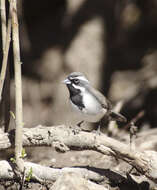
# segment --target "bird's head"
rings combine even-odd
[[[89,81],[88,80],[82,73],[78,72],[74,72],[70,74],[69,74],[65,80],[62,82],[66,84],[70,92],[70,90],[72,90],[81,91],[81,92],[85,90],[86,86],[90,85],[89,84]]]

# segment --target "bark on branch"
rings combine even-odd
[[[40,126],[33,128],[23,128],[23,146],[54,146],[58,151],[65,152],[71,150],[93,150],[101,153],[107,155],[114,156],[119,159],[123,160],[131,165],[135,168],[141,173],[156,183],[157,183],[157,162],[156,158],[157,156],[157,152],[153,151],[142,151],[144,152],[136,151],[130,151],[129,145],[127,145],[114,139],[102,134],[103,135],[97,135],[92,133],[84,132],[82,131],[76,134],[73,129],[67,127],[63,125],[59,126],[49,127]],[[8,149],[10,146],[8,142]],[[12,136],[10,133],[10,137]]]
[[[2,98],[2,92],[4,84],[4,82],[6,74],[8,58],[9,49],[10,45],[11,29],[11,16],[12,6],[10,3],[9,12],[8,25],[6,28],[6,15],[5,10],[6,12],[5,4],[5,0],[1,0],[0,3],[1,1],[1,16],[2,32],[2,37],[3,53],[3,58],[1,71],[0,78],[0,102]]]
[[[60,175],[66,173],[70,172],[81,175],[84,178],[96,181],[102,181],[103,179],[103,177],[99,174],[96,172],[89,170],[85,168],[66,167],[61,169],[56,168],[52,168],[29,162],[24,162],[25,172],[25,176],[29,175],[30,170],[32,169],[32,179],[36,179],[48,181],[56,181]],[[0,162],[0,179],[6,179],[10,180],[18,178],[17,177],[11,166],[8,161],[3,160],[1,161]]]
[[[23,165],[21,157],[22,151],[22,135],[23,121],[22,96],[22,85],[21,66],[20,55],[20,51],[19,32],[18,22],[17,9],[17,0],[11,0],[10,3],[13,7],[12,16],[12,27],[13,45],[14,62],[15,76],[15,100],[16,116],[15,121],[16,125],[15,142],[15,156],[17,164],[20,170],[23,171]]]

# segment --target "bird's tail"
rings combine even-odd
[[[109,115],[111,120],[123,122],[125,122],[123,123],[127,122],[127,120],[124,116],[119,113],[117,113],[113,111],[111,111]]]

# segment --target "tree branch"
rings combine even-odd
[[[21,157],[22,149],[22,136],[23,120],[22,101],[22,88],[21,69],[20,53],[19,36],[18,20],[17,13],[17,4],[16,0],[11,0],[10,3],[13,7],[12,16],[12,22],[13,40],[13,47],[14,59],[15,77],[15,91],[16,113],[16,117],[15,119],[16,123],[15,142],[15,156],[17,164],[19,168],[19,169],[23,171],[22,161]]]
[[[1,22],[2,36],[2,43],[3,51],[4,51],[6,40],[6,27],[7,29],[6,24],[6,11],[5,0],[0,0],[0,4],[1,16]]]
[[[1,15],[2,31],[2,36],[3,52],[3,58],[1,71],[0,78],[0,102],[2,98],[2,92],[4,84],[5,77],[6,75],[7,63],[8,59],[8,55],[10,44],[11,28],[11,17],[12,7],[10,3],[9,14],[8,23],[7,32],[6,29],[6,23],[5,6],[5,0],[1,0]]]
[[[59,178],[57,180],[50,189],[51,190],[57,190],[62,189],[67,190],[71,189],[80,190],[86,189],[91,190],[106,190],[110,189],[108,188],[103,187],[105,186],[99,185],[86,179],[82,177],[82,175],[71,172],[67,172],[69,173],[65,173],[59,176]]]
[[[25,172],[26,177],[29,173],[31,168],[32,168],[32,179],[38,180],[36,179],[52,181],[56,181],[58,177],[62,174],[66,173],[71,172],[81,175],[81,176],[94,181],[102,181],[103,179],[103,175],[102,177],[99,173],[86,169],[87,168],[82,168],[70,167],[72,168],[67,167],[60,169],[56,168],[52,168],[29,162],[24,162]],[[0,179],[15,179],[17,178],[13,170],[11,165],[7,161],[3,160],[1,161],[0,162]]]
[[[73,130],[63,125],[60,126],[48,127],[40,126],[33,128],[24,128],[23,141],[23,146],[54,146],[57,150],[61,152],[65,152],[71,150],[93,150],[101,153],[107,155],[113,156],[124,161],[128,163],[135,168],[142,174],[143,174],[150,179],[157,183],[157,162],[156,158],[157,156],[157,152],[153,151],[130,151],[129,145],[127,145],[114,139],[102,134],[103,135],[98,135],[91,133],[81,131],[76,135]],[[12,132],[9,136],[12,142],[14,136]],[[1,147],[2,147],[1,141],[0,143]],[[8,148],[10,147],[8,142]]]

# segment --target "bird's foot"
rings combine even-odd
[[[72,131],[74,134],[75,135],[79,134],[80,131],[81,133],[81,128],[77,125],[73,127],[72,126]]]
[[[91,132],[95,133],[95,134],[100,136],[102,133],[100,129],[100,125],[99,125],[97,130],[94,130]]]
[[[97,130],[94,130],[91,132],[99,136],[103,133],[102,132]]]

